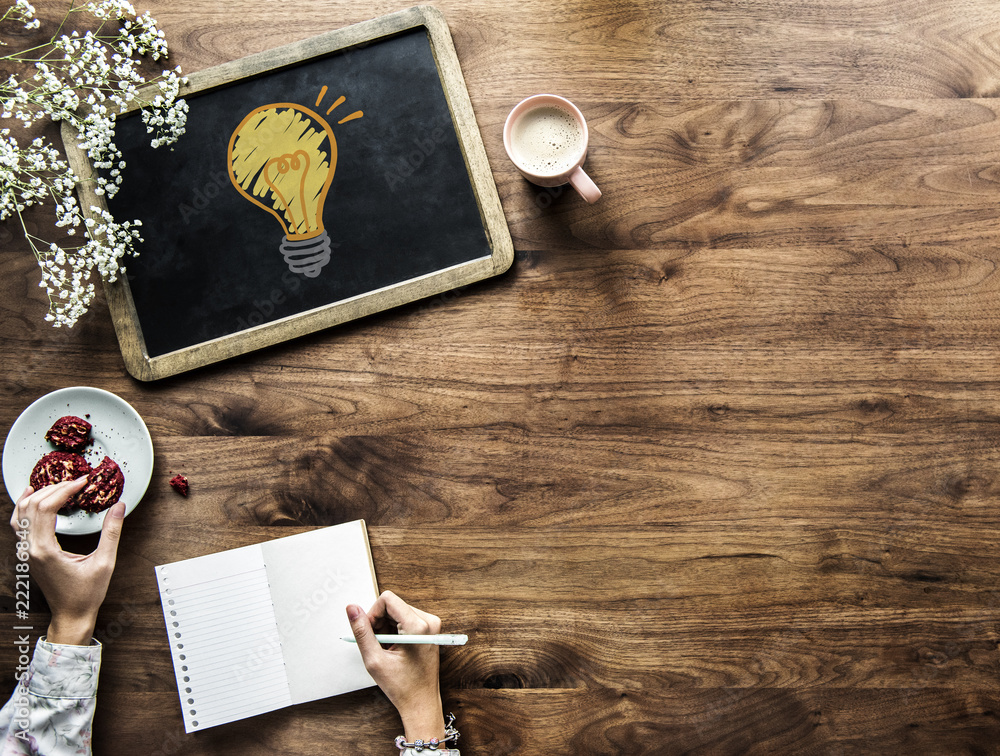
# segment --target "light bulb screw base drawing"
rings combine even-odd
[[[306,239],[289,239],[286,234],[279,248],[290,270],[295,273],[303,275],[308,278],[315,278],[319,276],[321,269],[331,260],[331,241],[325,229],[317,236]]]

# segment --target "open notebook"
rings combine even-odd
[[[359,520],[262,543],[155,567],[181,703],[186,733],[196,731],[296,704],[364,688],[375,684],[365,669],[357,647],[339,639],[352,634],[344,607],[351,602],[369,608],[379,595],[365,525]]]

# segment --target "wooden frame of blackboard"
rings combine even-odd
[[[191,74],[179,96],[210,95],[211,90],[337,52],[360,48],[421,27],[426,29],[450,113],[492,255],[450,267],[388,287],[157,356],[149,356],[130,286],[123,276],[104,287],[126,368],[134,378],[145,381],[160,379],[260,349],[356,319],[458,288],[501,274],[511,266],[514,255],[513,244],[447,23],[442,13],[432,6],[418,6]],[[92,177],[96,174],[72,127],[64,121],[62,135],[70,165],[79,177]],[[83,181],[77,186],[86,216],[91,206],[107,209],[105,199],[94,192],[94,181]],[[139,101],[153,99],[154,89],[148,98],[140,96]]]

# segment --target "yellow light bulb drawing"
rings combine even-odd
[[[323,117],[306,107],[293,103],[273,103],[253,109],[235,129],[229,141],[228,165],[231,182],[244,198],[273,215],[281,225],[285,235],[279,247],[290,270],[314,279],[330,260],[331,241],[323,223],[324,205],[336,170],[338,153],[337,142],[331,127]],[[364,115],[358,111],[338,122],[338,124]],[[342,96],[327,112],[343,102]],[[317,106],[327,90],[323,87]]]

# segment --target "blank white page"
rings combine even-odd
[[[155,567],[181,703],[186,733],[260,714],[290,705],[291,700],[262,550],[260,544]]]
[[[375,685],[365,668],[357,646],[340,639],[353,633],[346,615],[346,604],[355,603],[368,610],[377,598],[378,593],[365,525],[362,519],[266,542],[262,545],[292,703],[301,703],[344,693]]]

